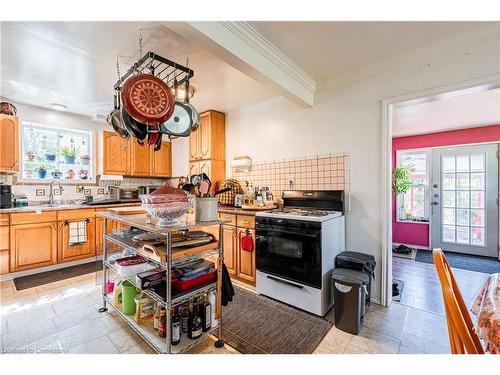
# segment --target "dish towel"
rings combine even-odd
[[[227,269],[224,263],[222,265],[222,272],[221,293],[221,302],[222,306],[227,306],[228,303],[233,301],[232,300],[234,295],[234,289]]]

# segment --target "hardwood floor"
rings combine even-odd
[[[433,312],[444,315],[444,307],[440,285],[434,265],[401,258],[393,257],[393,278],[404,281],[404,287],[400,303],[404,305]],[[453,268],[453,272],[458,283],[463,297],[466,304],[470,305],[475,295],[488,276],[488,274],[459,269]]]

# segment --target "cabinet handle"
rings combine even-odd
[[[68,224],[69,226],[69,221],[67,220],[66,219],[63,223],[63,225],[67,226]]]

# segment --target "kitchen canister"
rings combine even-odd
[[[204,198],[195,198],[195,222],[205,222],[214,221],[218,220],[218,202],[217,198],[213,197],[208,197]]]
[[[134,285],[127,281],[122,282],[122,299],[123,313],[126,315],[134,315],[136,311],[136,304],[134,298],[139,292]]]

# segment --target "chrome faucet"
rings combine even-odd
[[[49,204],[53,204],[54,202],[54,184],[57,184],[59,189],[61,192],[64,191],[64,190],[59,181],[57,180],[52,180],[52,181],[49,186]]]

